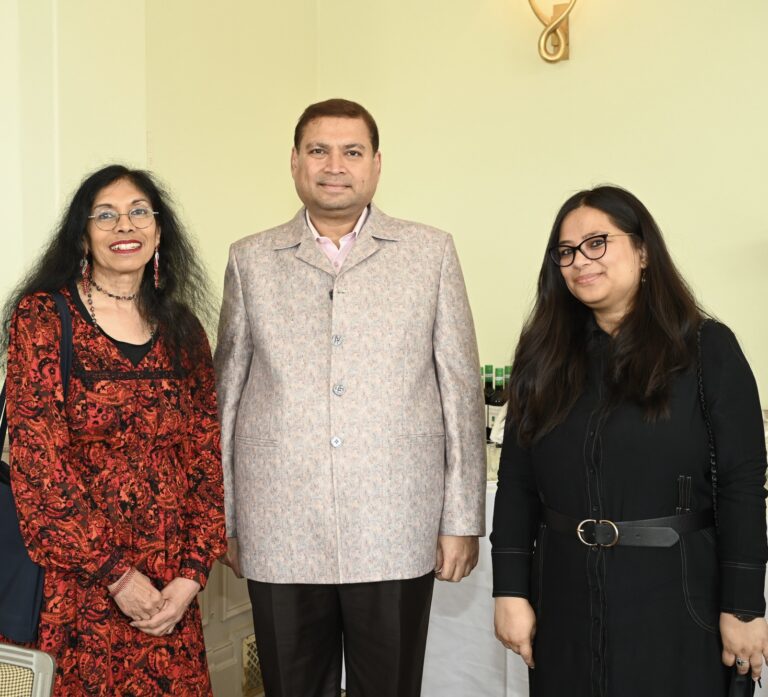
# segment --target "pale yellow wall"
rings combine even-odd
[[[147,73],[144,0],[58,0],[57,27],[58,126],[60,190],[65,200],[87,172],[112,162],[123,162],[131,166],[146,167],[147,131]]]
[[[0,105],[0,210],[4,210],[4,222],[2,226],[2,246],[6,249],[0,258],[6,258],[9,263],[0,262],[0,298],[4,297],[11,285],[15,269],[15,262],[23,257],[22,212],[20,201],[22,188],[19,173],[21,169],[21,149],[19,141],[21,115],[18,106],[20,90],[19,42],[18,29],[19,23],[18,8],[15,2],[0,2],[0,95],[5,95]]]
[[[768,224],[765,217],[768,104],[762,31],[768,24],[768,2],[579,0],[571,19],[571,61],[549,66],[535,52],[540,26],[524,0],[286,0],[280,3],[243,0],[98,0],[0,0],[11,41],[1,43],[3,100],[17,98],[15,116],[4,109],[0,144],[12,154],[0,164],[0,195],[23,232],[0,261],[4,277],[30,257],[60,200],[84,171],[113,156],[151,166],[171,186],[219,288],[229,242],[287,219],[298,207],[288,169],[292,130],[300,110],[311,101],[337,95],[359,100],[373,112],[382,128],[383,175],[377,201],[389,213],[441,226],[455,234],[475,314],[483,361],[506,363],[530,304],[548,229],[558,206],[574,190],[606,181],[622,184],[640,196],[659,220],[673,254],[704,305],[729,324],[740,338],[768,403],[768,329],[757,299],[767,297]],[[91,84],[114,86],[118,102],[100,106],[91,100]],[[103,23],[115,28],[115,38],[93,31]]]
[[[540,25],[524,0],[478,0],[463,2],[392,0],[376,3],[341,0],[323,5],[318,35],[338,38],[321,42],[318,95],[351,94],[369,107],[381,123],[384,172],[378,202],[389,212],[441,225],[456,235],[475,314],[482,358],[497,363],[506,361],[532,299],[547,233],[558,207],[573,191],[606,181],[624,185],[644,200],[661,224],[672,252],[703,304],[732,326],[742,342],[768,402],[768,322],[756,299],[768,297],[768,218],[765,214],[768,105],[763,30],[768,24],[768,3],[758,0],[733,3],[694,0],[623,2],[580,0],[571,19],[572,60],[556,65],[545,64],[535,51]],[[345,16],[366,30],[340,35]]]
[[[171,188],[185,220],[197,238],[219,297],[230,242],[283,221],[298,209],[288,167],[293,124],[304,106],[315,98],[317,38],[315,27],[315,0],[300,0],[278,3],[225,0],[215,3],[204,0],[167,0],[147,3],[149,164]]]
[[[34,0],[0,0],[0,197],[0,210],[9,212],[2,229],[2,252],[0,256],[0,297],[4,299],[47,240],[66,200],[86,172],[117,159],[138,166],[146,165],[146,52],[144,40],[144,0]]]

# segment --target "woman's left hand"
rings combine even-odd
[[[181,619],[188,606],[199,592],[201,587],[198,582],[178,576],[164,587],[161,594],[165,602],[162,608],[148,620],[144,620],[131,622],[131,626],[153,636],[159,636],[172,633],[176,625]]]
[[[768,658],[768,625],[764,618],[759,617],[749,622],[741,622],[733,614],[722,612],[720,616],[720,630],[723,644],[722,661],[726,666],[733,666],[736,662],[738,673],[746,674],[751,671],[752,678],[757,680],[761,675],[764,658]],[[744,663],[739,663],[736,659],[742,659]]]

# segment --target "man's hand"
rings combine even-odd
[[[469,575],[478,562],[479,552],[479,544],[477,536],[459,536],[439,535],[437,544],[435,568],[435,577],[439,580],[457,582]]]
[[[242,578],[242,574],[240,568],[238,552],[238,543],[236,537],[230,537],[226,539],[228,544],[227,551],[219,558],[219,562],[230,567],[238,578]]]
[[[176,625],[181,619],[184,613],[201,588],[198,582],[181,577],[177,577],[167,584],[161,593],[165,602],[161,610],[149,619],[131,622],[131,626],[153,636],[159,636],[172,633]]]

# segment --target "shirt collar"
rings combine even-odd
[[[367,219],[369,212],[369,208],[367,205],[363,210],[351,232],[346,234],[353,234],[355,239],[357,238],[361,230]],[[312,233],[315,240],[319,240],[322,236],[320,235],[311,221],[308,211],[305,208],[305,219],[308,226]]]

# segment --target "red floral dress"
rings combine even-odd
[[[132,628],[106,589],[132,565],[148,576],[159,590],[176,577],[192,579],[204,586],[212,563],[225,549],[219,426],[210,353],[202,328],[198,339],[205,344],[204,358],[193,363],[187,354],[171,356],[161,333],[137,367],[133,365],[107,337],[77,310],[68,290],[64,290],[72,314],[74,355],[67,400],[65,405],[59,365],[60,322],[52,297],[43,293],[23,298],[12,320],[7,375],[7,406],[11,444],[12,484],[23,536],[33,560],[45,568],[44,598],[37,647],[52,654],[57,661],[56,697],[91,695],[139,697],[211,695],[199,607],[194,600],[172,634],[156,638]]]

